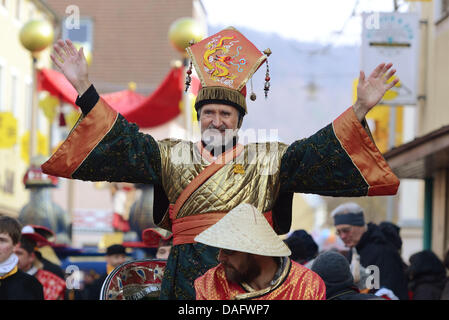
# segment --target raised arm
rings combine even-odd
[[[64,40],[59,39],[54,45],[54,53],[50,55],[53,62],[77,91],[80,97],[91,85],[91,84],[88,78],[88,66],[82,46],[78,51],[70,40]]]
[[[353,106],[355,114],[359,121],[363,121],[367,113],[381,100],[385,93],[399,82],[399,78],[395,78],[392,82],[387,82],[395,73],[396,69],[391,69],[393,63],[387,63],[389,64],[382,63],[375,68],[368,78],[365,78],[364,72],[360,71],[359,81],[357,88],[357,100]]]
[[[390,70],[393,64],[380,64],[366,80],[362,70],[359,81],[357,102],[330,124],[307,139],[299,140],[290,145],[282,158],[280,175],[281,183],[281,192],[293,192],[312,193],[329,196],[359,196],[392,195],[396,194],[399,184],[399,180],[394,174],[371,138],[369,133],[369,129],[363,120],[368,111],[372,109],[382,98],[386,91],[393,87],[400,79],[396,79],[388,84],[387,80],[393,76],[396,70]]]
[[[58,149],[42,167],[45,173],[61,177],[92,181],[102,181],[161,184],[161,162],[158,142],[153,139],[150,135],[141,133],[137,125],[129,122],[102,99],[88,80],[87,64],[82,48],[78,51],[69,40],[63,41],[59,39],[54,46],[55,54],[50,57],[80,95],[77,99],[77,104],[81,107],[83,114],[66,139]]]

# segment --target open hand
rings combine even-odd
[[[89,88],[90,84],[88,78],[88,65],[82,47],[78,51],[70,40],[64,41],[60,39],[53,45],[54,53],[50,55],[51,59],[77,91],[80,96]]]
[[[365,78],[365,74],[361,70],[357,90],[357,100],[353,107],[357,117],[361,122],[367,113],[381,100],[385,93],[399,82],[399,78],[395,78],[392,82],[386,83],[395,73],[395,69],[389,69],[392,67],[392,63],[387,63],[389,64],[382,63],[375,68],[368,78]]]

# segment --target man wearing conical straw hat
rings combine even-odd
[[[263,215],[253,206],[249,204],[240,204],[214,225],[201,233],[195,238],[197,242],[220,249],[218,255],[219,265],[209,270],[202,276],[195,280],[196,299],[203,300],[257,299],[262,300],[324,300],[326,295],[324,282],[319,276],[309,269],[289,259],[291,252],[285,243],[279,238]]]
[[[246,83],[262,64],[266,63],[265,94],[269,93],[270,79],[267,58],[271,50],[261,52],[243,35],[233,28],[227,28],[187,48],[193,65],[187,72],[187,82],[189,86],[193,66],[201,81],[201,87],[195,102],[201,133],[201,141],[196,142],[174,139],[156,141],[152,136],[140,133],[136,125],[130,123],[113,109],[98,94],[88,78],[87,64],[82,49],[77,50],[70,41],[59,40],[54,47],[53,61],[80,94],[77,100],[83,114],[65,141],[42,167],[45,173],[72,179],[153,184],[155,195],[154,220],[157,225],[173,232],[173,247],[167,262],[161,292],[161,299],[195,299],[194,280],[216,264],[217,249],[194,241],[195,236],[212,225],[240,203],[250,203],[263,213],[278,234],[285,234],[290,230],[293,192],[312,193],[329,196],[365,196],[394,195],[397,191],[399,182],[370,137],[364,118],[365,114],[380,101],[385,92],[397,83],[398,79],[388,82],[395,72],[391,64],[380,64],[367,79],[361,71],[358,88],[358,100],[333,122],[307,139],[298,140],[290,145],[278,142],[251,143],[244,145],[239,143],[238,131],[247,112],[246,97]]]

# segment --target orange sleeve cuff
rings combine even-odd
[[[101,97],[95,106],[82,121],[78,122],[72,130],[68,137],[50,158],[41,166],[44,173],[55,176],[67,178],[71,178],[76,169],[80,166],[90,153],[101,141],[113,126],[117,119],[119,113],[112,109]]]
[[[393,195],[397,193],[400,182],[396,175],[394,174],[386,161],[356,116],[352,106],[351,106],[333,122],[333,126],[334,132],[340,143],[362,175],[369,187],[367,196]]]

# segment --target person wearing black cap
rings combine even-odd
[[[318,246],[311,235],[304,230],[297,230],[290,234],[288,238],[284,241],[292,252],[291,259],[307,267],[311,266],[314,258],[318,255]]]
[[[384,299],[372,294],[364,294],[360,293],[357,287],[354,283],[354,279],[351,273],[349,264],[346,258],[340,253],[333,251],[328,251],[322,253],[316,257],[311,267],[311,270],[318,274],[323,280],[326,286],[326,300],[384,300]]]
[[[390,243],[377,225],[373,223],[366,224],[365,221],[363,210],[360,206],[354,203],[345,203],[334,209],[331,214],[333,218],[336,232],[340,237],[347,247],[351,249],[349,259],[351,263],[353,275],[361,274],[355,270],[357,266],[366,268],[370,266],[375,266],[379,268],[379,278],[380,287],[389,289],[401,300],[408,300],[408,293],[406,276],[404,271],[402,258],[396,248]]]
[[[126,261],[126,249],[123,245],[115,244],[108,247],[107,246],[105,259],[106,261],[106,273],[101,276],[97,279],[89,286],[87,294],[88,300],[99,300],[102,286],[104,282],[109,274],[111,272],[117,267]]]

